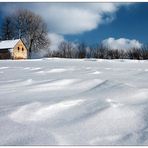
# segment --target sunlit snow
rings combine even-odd
[[[68,59],[48,58],[50,59],[28,60],[1,60],[0,63],[0,145],[148,145],[148,65],[148,61],[126,60],[77,59]]]

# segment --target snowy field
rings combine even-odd
[[[0,145],[148,145],[148,61],[120,60],[106,60],[84,59],[80,60],[68,59],[53,59],[26,60],[22,61],[16,61],[6,60],[0,61]]]

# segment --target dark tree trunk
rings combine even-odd
[[[29,58],[30,60],[31,58],[31,56],[32,50],[31,50],[33,42],[33,40],[32,38],[30,43],[29,50],[29,56],[28,54]]]

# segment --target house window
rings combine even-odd
[[[24,48],[22,46],[22,51],[24,51]]]
[[[20,50],[19,46],[18,48],[18,52]]]

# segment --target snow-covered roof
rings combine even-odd
[[[0,49],[9,49],[14,48],[14,46],[18,43],[20,39],[16,39],[14,40],[10,40],[0,41]]]

